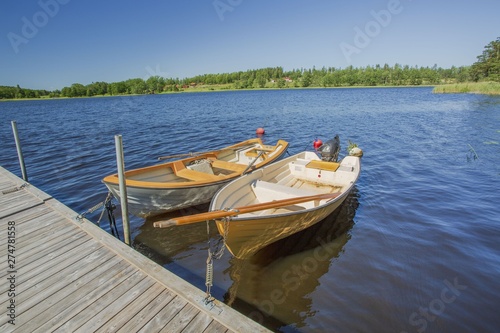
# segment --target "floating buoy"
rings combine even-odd
[[[264,128],[261,127],[257,128],[256,133],[257,134],[261,134],[259,135],[265,134],[265,132]]]
[[[313,146],[316,151],[323,143],[321,139],[316,138],[313,143]]]

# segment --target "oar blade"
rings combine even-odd
[[[153,226],[156,228],[165,228],[178,225],[177,224],[177,221],[174,219],[170,219],[168,220],[158,221],[153,223]]]

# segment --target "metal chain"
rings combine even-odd
[[[24,188],[29,186],[30,184],[26,182],[26,183],[23,184],[18,187],[14,187],[16,188],[9,189],[2,191],[2,194],[8,194],[16,192]]]
[[[208,252],[206,275],[206,291],[205,304],[207,304],[214,301],[215,299],[211,294],[211,288],[213,285],[213,259],[218,260],[223,256],[226,246],[226,242],[229,230],[230,217],[223,218],[224,226],[224,232],[222,236],[220,236],[215,248],[212,252],[212,249],[210,235],[210,229],[209,225],[210,221],[207,221]],[[222,240],[222,246],[220,245]]]
[[[97,204],[89,209],[83,213],[80,214],[75,218],[79,221],[83,220],[87,214],[90,214],[94,212],[98,209],[102,207],[103,207],[103,209],[99,218],[96,224],[100,226],[100,222],[104,214],[105,210],[105,205],[108,201],[112,199],[112,193],[110,192],[108,192],[108,194],[105,200],[104,201]]]
[[[102,210],[99,218],[97,222],[96,223],[99,227],[100,225],[100,223],[104,215],[104,213],[106,210],[107,209],[106,204],[113,199],[113,196],[111,192],[108,192],[108,194],[105,200],[102,205],[103,205],[103,209]]]

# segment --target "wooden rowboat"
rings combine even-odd
[[[202,220],[214,219],[220,234],[224,236],[226,246],[235,257],[247,258],[267,245],[305,229],[324,219],[340,206],[354,186],[360,174],[361,164],[360,157],[363,153],[358,148],[355,156],[346,156],[339,162],[322,161],[315,152],[305,152],[289,157],[234,180],[219,190],[212,200],[209,212],[155,223],[156,228],[191,223]]]
[[[209,202],[217,191],[227,183],[247,172],[258,169],[279,159],[286,151],[289,143],[281,139],[273,146],[264,144],[260,138],[255,138],[238,143],[219,150],[199,153],[194,156],[178,160],[138,169],[126,171],[125,175],[129,210],[132,214],[142,217],[146,217]],[[116,198],[120,197],[118,174],[114,174],[104,177],[103,182]]]

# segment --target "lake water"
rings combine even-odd
[[[429,88],[376,88],[372,89],[324,89],[224,92],[38,101],[0,102],[0,165],[20,176],[10,120],[17,121],[30,182],[80,213],[103,201],[107,193],[101,178],[116,171],[114,135],[123,134],[126,169],[155,164],[159,156],[218,148],[253,137],[258,126],[266,129],[264,140],[271,144],[280,138],[290,141],[290,154],[311,148],[316,136],[324,141],[339,133],[344,156],[349,139],[364,150],[362,173],[355,189],[342,207],[316,226],[273,245],[246,261],[233,259],[227,251],[215,264],[213,296],[273,330],[287,332],[496,332],[500,329],[500,152],[500,98],[477,95],[434,95]],[[218,238],[212,223],[208,235],[205,223],[161,230],[152,228],[152,221],[132,217],[133,247],[204,291],[208,239],[215,243]],[[185,210],[182,214],[207,209],[203,206]],[[99,211],[87,216],[94,221],[99,218]],[[100,225],[109,232],[108,221]]]

